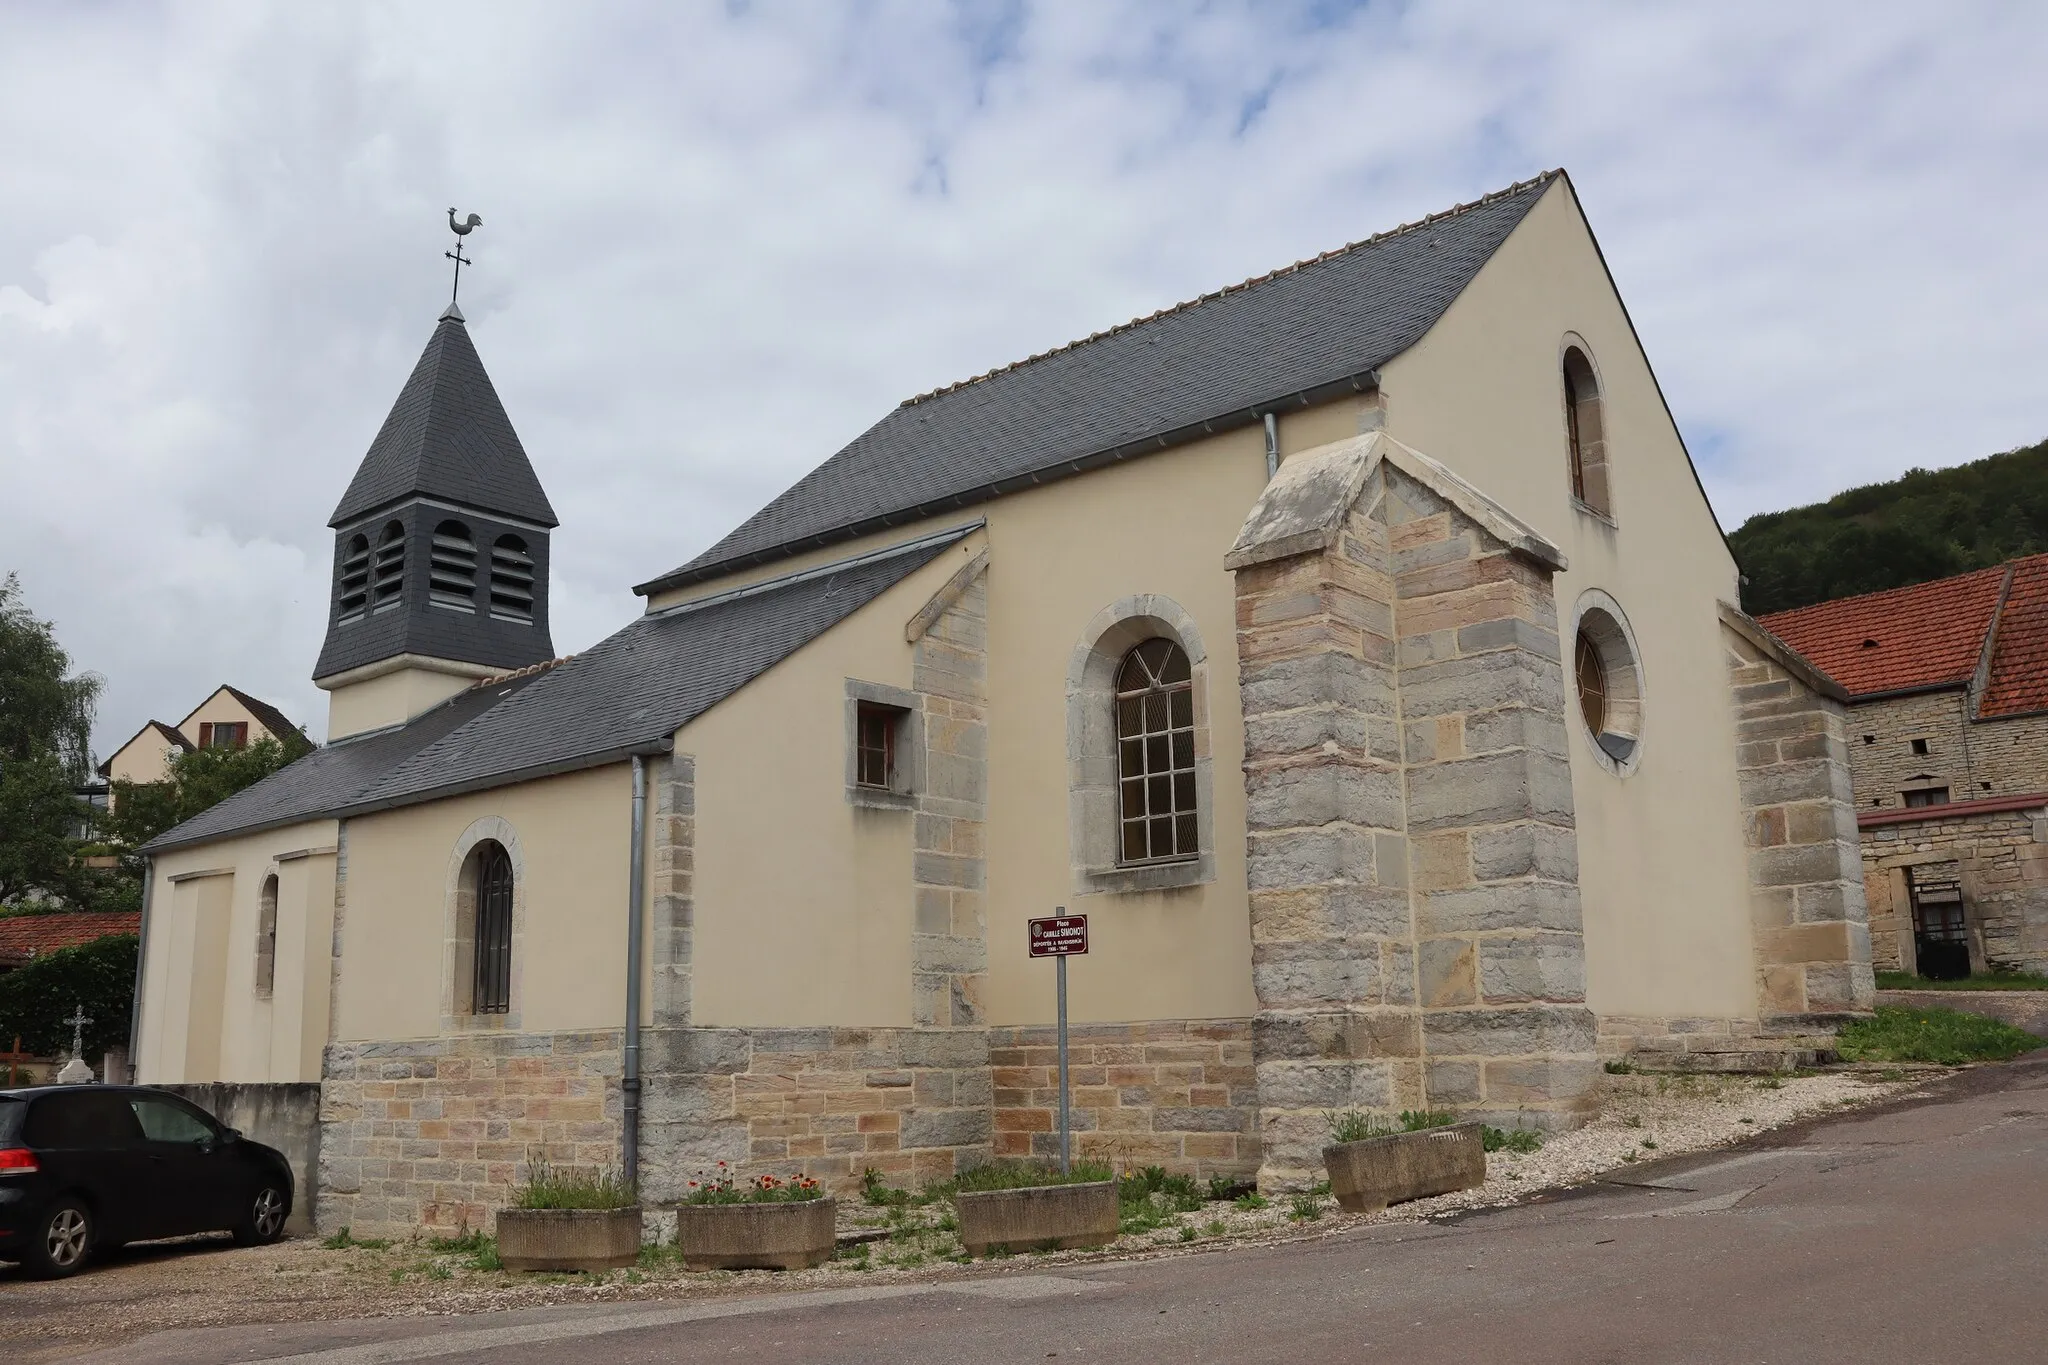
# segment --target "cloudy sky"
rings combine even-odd
[[[81,664],[109,679],[97,740],[104,754],[151,716],[174,722],[220,680],[235,681],[323,731],[326,700],[307,679],[324,627],[332,509],[446,301],[446,207],[483,215],[462,297],[477,343],[559,513],[553,596],[557,650],[586,648],[636,610],[629,586],[683,561],[907,396],[1558,166],[1569,168],[1725,524],[1903,470],[1958,462],[2048,437],[2048,176],[2048,6],[1876,2],[1661,5],[1497,3],[767,3],[66,5],[0,0],[0,558]]]

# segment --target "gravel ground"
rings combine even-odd
[[[855,1199],[840,1202],[841,1233],[862,1229],[890,1234],[811,1271],[688,1273],[660,1248],[649,1248],[641,1268],[596,1276],[522,1276],[479,1268],[477,1252],[419,1241],[334,1248],[308,1238],[252,1250],[203,1240],[124,1250],[79,1278],[54,1284],[33,1282],[0,1268],[0,1357],[50,1358],[171,1328],[363,1317],[451,1314],[551,1305],[731,1294],[963,1274],[946,1204],[902,1209],[873,1209]],[[1712,1148],[1821,1112],[1866,1104],[1911,1090],[1939,1071],[1891,1069],[1782,1078],[1610,1075],[1600,1116],[1591,1125],[1547,1140],[1540,1152],[1489,1154],[1487,1183],[1480,1188],[1401,1205],[1377,1215],[1346,1215],[1324,1198],[1312,1218],[1292,1200],[1211,1202],[1194,1212],[1157,1211],[1158,1226],[1128,1233],[1106,1249],[1020,1256],[1035,1267],[1182,1254],[1236,1245],[1325,1236],[1376,1221],[1418,1221],[1460,1210],[1511,1203],[1542,1190],[1578,1184],[1630,1163]]]

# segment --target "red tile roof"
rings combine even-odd
[[[0,963],[16,965],[29,958],[90,942],[107,935],[139,933],[140,912],[93,912],[0,916]]]
[[[1822,603],[1758,618],[1764,626],[1841,683],[1855,697],[1925,687],[1966,684],[1975,673],[2008,569],[2001,566],[1931,582]]]
[[[1989,679],[1977,715],[1988,717],[2048,710],[2048,554],[2016,560],[2004,607],[2000,613]]]

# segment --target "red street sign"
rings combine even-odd
[[[1038,918],[1029,919],[1029,953],[1032,958],[1084,954],[1089,951],[1086,915]]]

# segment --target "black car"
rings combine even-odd
[[[246,1138],[173,1093],[147,1087],[86,1084],[0,1090],[0,1260],[19,1261],[30,1274],[48,1277],[75,1274],[94,1250],[137,1241],[227,1230],[244,1246],[276,1241],[292,1208],[294,1182],[288,1163],[280,1151]]]

